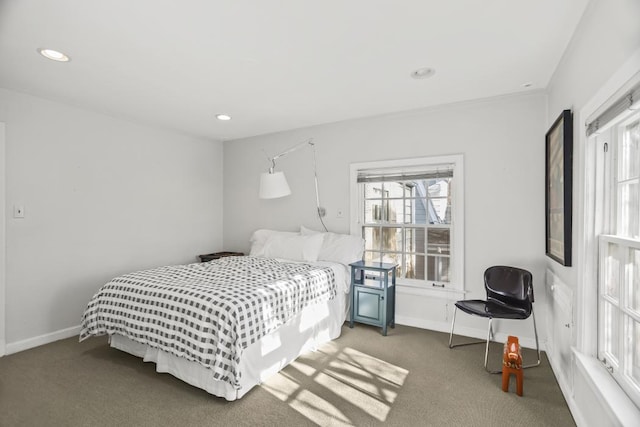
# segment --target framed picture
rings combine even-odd
[[[546,134],[546,178],[545,195],[546,217],[546,255],[565,266],[571,266],[572,244],[572,154],[573,134],[572,115],[571,110],[564,110],[554,123]]]

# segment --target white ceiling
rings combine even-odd
[[[225,0],[0,0],[0,86],[131,120],[208,138],[227,140],[338,121],[544,88],[548,83],[589,0],[449,0]],[[39,47],[63,51],[73,59],[68,63],[58,63],[42,58],[36,51]],[[411,71],[424,66],[436,68],[436,74],[428,80],[410,79]],[[224,123],[215,118],[215,113],[229,113],[234,119]],[[531,88],[521,86],[531,81]]]

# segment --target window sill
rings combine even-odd
[[[627,426],[635,425],[640,417],[640,410],[620,387],[598,360],[592,357],[586,355],[574,348],[573,350],[576,360],[576,364],[578,368],[587,380],[593,392],[603,404],[604,407],[608,408],[610,417],[618,421],[620,425]]]
[[[458,289],[452,289],[422,286],[417,286],[398,283],[397,286],[397,293],[402,294],[421,296],[451,300],[459,300],[463,298],[466,292],[466,291]]]

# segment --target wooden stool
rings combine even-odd
[[[510,375],[514,374],[516,378],[517,392],[518,397],[523,395],[523,380],[522,357],[518,338],[513,336],[508,336],[507,342],[505,343],[503,355],[502,380],[502,391],[507,392],[509,387]]]

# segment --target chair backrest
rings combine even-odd
[[[503,266],[494,266],[487,269],[484,274],[484,279],[487,296],[487,301],[491,300],[498,303],[510,306],[514,306],[530,312],[534,298],[533,290],[532,275],[529,271],[515,267]]]

